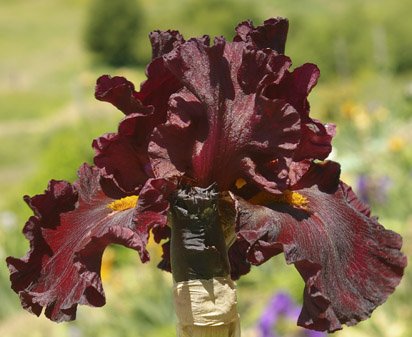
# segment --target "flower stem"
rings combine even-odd
[[[213,185],[207,188],[187,187],[178,191],[173,198],[169,215],[169,223],[172,229],[171,244],[171,261],[173,278],[175,283],[174,288],[175,309],[178,317],[178,337],[194,337],[209,336],[230,337],[239,335],[239,317],[237,312],[236,289],[234,282],[230,279],[230,268],[224,234],[221,224],[222,220],[219,210],[219,194]]]

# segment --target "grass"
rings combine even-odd
[[[103,103],[95,101],[93,96],[95,80],[101,74],[114,72],[126,75],[133,80],[141,81],[142,77],[142,70],[114,69],[99,66],[90,68],[91,59],[83,48],[81,37],[85,10],[88,1],[76,0],[72,1],[64,0],[56,2],[48,0],[24,1],[18,0],[10,2],[2,0],[0,15],[0,72],[2,76],[0,80],[0,188],[3,192],[0,196],[0,208],[5,208],[10,202],[27,178],[36,174],[36,169],[44,170],[39,163],[49,142],[53,142],[53,135],[59,135],[59,130],[87,123],[87,119],[96,118],[94,132],[76,136],[83,140],[82,146],[91,153],[90,145],[91,139],[106,131],[115,131],[116,127],[113,118],[120,118],[121,114]],[[46,179],[39,184],[41,191],[47,183]],[[105,118],[112,122],[109,130]]]
[[[0,100],[2,101],[0,113],[0,119],[4,122],[16,120],[30,120],[41,118],[53,114],[67,102],[69,94],[53,93],[46,91],[37,92],[28,90],[28,91],[13,92],[15,91],[3,92],[0,96]]]
[[[42,133],[27,133],[28,123],[23,122],[49,117],[54,115],[72,100],[71,93],[69,86],[72,80],[68,79],[66,68],[70,68],[70,77],[78,76],[72,69],[84,67],[86,57],[77,43],[82,17],[82,10],[78,2],[75,6],[73,1],[61,1],[57,2],[41,0],[35,1],[1,1],[0,22],[0,51],[1,55],[0,72],[3,75],[0,80],[0,153],[1,160],[0,171],[0,189],[8,192],[13,185],[17,185],[32,173],[42,148]],[[8,193],[3,193],[0,197],[0,205],[4,204],[12,195]]]

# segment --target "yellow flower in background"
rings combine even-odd
[[[115,250],[109,246],[105,250],[102,258],[101,273],[102,280],[106,282],[110,281],[112,274],[113,266],[113,262],[115,258]]]
[[[342,104],[340,109],[343,116],[344,117],[348,119],[353,119],[354,113],[355,115],[355,110],[357,105],[354,102],[350,101],[346,101],[346,102]]]
[[[371,120],[370,115],[365,106],[361,105],[357,105],[354,111],[355,111],[354,117],[353,119],[356,127],[360,130],[365,130],[369,128],[371,124]]]
[[[354,185],[355,183],[355,178],[353,174],[347,172],[343,172],[341,175],[341,180],[347,184],[350,185]]]
[[[160,260],[163,253],[162,246],[154,241],[154,237],[153,233],[151,233],[147,244],[147,248],[152,258],[153,258],[158,261]]]
[[[370,114],[367,109],[363,104],[356,104],[352,102],[345,102],[341,107],[341,111],[344,117],[348,119],[353,121],[356,127],[360,130],[365,130],[369,128],[371,124],[372,120],[371,122]]]
[[[392,152],[398,152],[402,151],[405,147],[406,145],[406,141],[403,137],[399,136],[394,136],[390,138],[388,142],[388,149]]]
[[[383,310],[379,310],[374,316],[371,321],[361,327],[357,329],[339,331],[336,335],[339,337],[362,337],[375,336],[377,331],[388,332],[384,334],[379,334],[379,336],[383,336],[398,337],[406,336],[407,327],[404,321],[399,319],[395,319],[387,312]]]
[[[383,106],[379,106],[373,111],[374,117],[378,122],[383,122],[388,118],[390,110]]]

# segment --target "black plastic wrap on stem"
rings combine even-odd
[[[224,277],[230,274],[230,268],[224,234],[220,223],[219,206],[219,194],[216,190],[216,186],[212,185],[206,188],[187,186],[182,188],[172,197],[168,220],[172,230],[171,241],[171,264],[173,277],[176,282],[180,282],[199,279],[211,279],[215,277]]]

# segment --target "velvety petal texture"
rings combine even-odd
[[[136,214],[137,230],[140,236],[145,238],[146,243],[148,238],[149,230],[153,230],[154,238],[156,242],[169,237],[170,231],[167,225],[167,219],[170,206],[169,199],[172,193],[176,190],[177,186],[175,182],[164,179],[149,179],[141,191],[139,198],[139,202],[136,209]]]
[[[118,198],[125,194],[138,194],[148,178],[153,176],[147,152],[147,147],[149,136],[153,130],[154,122],[153,114],[145,115],[134,113],[127,116],[120,122],[119,126],[118,133],[106,134],[94,140],[92,145],[95,151],[94,164],[101,169],[101,174],[104,180],[102,185],[108,195],[114,198]]]
[[[306,282],[303,308],[297,324],[310,329],[334,331],[342,328],[341,324],[352,325],[369,317],[374,309],[385,301],[399,283],[406,265],[406,258],[400,251],[402,241],[399,235],[382,227],[374,217],[370,217],[370,210],[358,200],[350,187],[339,181],[339,166],[335,163],[329,162],[325,164],[314,164],[308,172],[295,187],[294,191],[306,199],[305,207],[301,207],[276,199],[267,198],[259,205],[255,205],[243,199],[237,198],[238,217],[237,222],[238,238],[247,245],[247,260],[252,264],[259,265],[280,252],[284,252],[286,261],[294,264]]]
[[[280,54],[284,54],[289,23],[287,19],[278,17],[279,18],[273,18],[266,20],[262,26],[254,27],[251,21],[246,21],[239,24],[236,28],[237,35],[234,37],[234,41],[241,41],[251,43],[255,48],[262,49],[268,48],[275,51]]]
[[[320,75],[320,71],[316,65],[308,63],[295,69],[291,72],[288,71],[281,82],[272,84],[267,87],[265,92],[267,96],[273,99],[277,98],[287,100],[299,112],[302,122],[302,138],[298,148],[294,155],[294,160],[299,161],[305,159],[325,159],[331,151],[331,141],[335,133],[335,127],[332,123],[324,125],[320,122],[309,117],[309,111],[310,107],[307,98],[312,89],[316,84]]]
[[[51,181],[45,193],[31,198],[25,197],[26,201],[35,213],[26,224],[23,231],[30,244],[30,250],[26,256],[21,259],[9,257],[7,261],[11,274],[12,289],[20,296],[23,307],[38,316],[44,307],[46,317],[58,322],[75,319],[77,304],[83,304],[100,307],[106,303],[100,277],[101,258],[105,247],[112,243],[120,244],[138,251],[142,261],[148,261],[149,255],[145,248],[147,241],[147,233],[137,229],[134,219],[134,207],[115,210],[109,207],[114,200],[104,195],[99,185],[99,173],[97,169],[84,165],[79,171],[79,180],[72,185],[63,181]]]
[[[115,198],[123,194],[134,194],[138,193],[147,179],[153,176],[147,153],[147,147],[150,135],[156,125],[165,122],[168,102],[170,95],[179,90],[181,85],[165,66],[163,60],[160,56],[184,42],[183,37],[176,31],[170,31],[164,32],[156,31],[149,34],[152,44],[154,61],[149,64],[147,71],[147,79],[141,86],[141,90],[137,93],[133,84],[124,78],[119,76],[111,77],[107,75],[101,76],[96,82],[95,97],[100,100],[110,102],[127,116],[119,123],[118,133],[109,133],[102,136],[93,141],[93,147],[96,153],[94,160],[96,166],[100,167],[105,180],[103,187],[108,194]]]
[[[264,89],[268,82],[280,81],[290,63],[289,59],[283,56],[261,52],[249,52],[243,42],[227,44],[223,39],[216,39],[215,44],[210,47],[198,40],[191,40],[164,56],[166,65],[175,76],[183,83],[185,88],[171,97],[167,123],[157,127],[149,145],[149,152],[155,177],[166,177],[186,175],[194,179],[199,186],[207,186],[216,181],[220,189],[225,190],[238,178],[243,177],[253,181],[267,190],[275,192],[285,188],[288,182],[288,166],[300,141],[300,118],[296,109],[284,100],[271,99],[264,95]],[[278,72],[273,74],[274,68]],[[253,72],[255,77],[249,76]]]
[[[151,165],[154,177],[159,178],[185,176],[195,180],[197,185],[205,187],[216,181],[222,190],[227,190],[239,177],[253,182],[259,187],[273,193],[279,193],[295,182],[293,178],[299,175],[305,166],[294,164],[307,160],[326,158],[331,149],[331,141],[335,131],[333,125],[325,125],[310,118],[307,97],[319,77],[319,68],[309,63],[290,71],[291,60],[283,55],[289,22],[281,17],[265,21],[262,26],[254,27],[249,20],[238,25],[234,42],[227,42],[222,38],[217,38],[211,47],[208,36],[187,41],[176,31],[155,31],[150,34],[154,58],[147,68],[147,79],[136,93],[133,85],[124,78],[103,76],[98,81],[96,88],[96,97],[111,102],[126,114],[150,116],[151,121],[138,129],[126,137],[120,133],[103,136],[94,143],[96,154],[95,164],[117,185],[109,189],[129,193],[136,193],[141,187],[142,174],[147,174]],[[124,152],[134,156],[133,160],[120,160]],[[145,151],[147,143],[150,160],[150,164],[145,163],[147,159]],[[134,116],[134,120],[143,118]],[[148,178],[153,176],[149,171]]]
[[[159,57],[171,51],[179,45],[185,41],[182,35],[178,31],[174,30],[162,31],[157,30],[149,33],[149,38],[152,45],[152,59]]]
[[[124,78],[119,76],[112,77],[105,75],[100,77],[97,81],[95,91],[95,97],[99,100],[109,102],[120,110],[127,115],[132,113],[141,111],[146,109],[140,100],[136,98],[136,92],[134,86],[134,84],[128,81]]]

